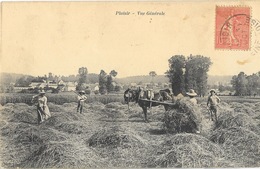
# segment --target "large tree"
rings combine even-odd
[[[78,74],[79,74],[78,85],[76,87],[77,90],[86,90],[87,79],[88,69],[85,67],[81,67],[80,69],[79,67]]]
[[[199,94],[197,95],[203,96],[206,94],[207,90],[207,82],[208,76],[207,72],[209,71],[209,68],[212,63],[210,60],[210,58],[199,55],[194,56],[190,55],[192,56],[189,56],[186,62],[185,69],[186,69],[185,74],[185,88],[187,92],[189,89],[193,89]]]
[[[107,73],[103,70],[101,70],[99,76],[99,92],[102,94],[106,94],[107,90]]]
[[[107,89],[108,93],[113,92],[111,91],[115,91],[115,85],[113,84],[114,80],[115,79],[112,79],[116,77],[118,73],[114,70],[112,70],[109,74],[108,76],[107,74]]]
[[[177,55],[173,56],[168,60],[169,64],[169,70],[165,73],[172,85],[172,90],[174,94],[174,95],[178,95],[180,93],[184,93],[185,88],[184,90],[185,85],[184,84],[184,74],[185,68],[184,70],[185,64],[185,57],[182,55]]]

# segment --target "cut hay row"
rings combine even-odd
[[[66,142],[49,142],[48,144],[44,143],[40,147],[24,160],[20,167],[33,168],[43,168],[58,167],[56,168],[64,167],[62,168],[69,167],[77,168],[82,167],[100,167],[104,166],[104,162],[102,162],[102,159],[98,156],[90,149],[85,146],[80,145],[76,143],[70,142],[64,141]]]
[[[223,157],[223,152],[220,147],[202,136],[191,134],[185,133],[187,134],[177,134],[171,137],[164,142],[160,145],[158,147],[152,154],[152,158],[147,161],[149,167],[179,167],[190,168],[213,167],[221,167],[219,162]]]
[[[235,127],[233,128],[229,128],[216,130],[212,133],[211,138],[212,141],[221,145],[221,146],[225,152],[225,158],[230,160],[232,161],[241,162],[240,167],[259,167],[260,163],[260,136],[251,131],[246,129],[242,127]]]
[[[35,124],[37,120],[36,107],[23,104],[13,104],[9,103],[2,107],[0,113],[4,118],[3,125],[0,124],[1,136],[7,144],[3,153],[5,156],[5,167],[16,167],[37,168],[46,167],[50,168],[57,167],[118,167],[208,167],[230,167],[259,166],[259,147],[258,149],[259,135],[256,134],[260,126],[256,117],[251,116],[246,112],[242,113],[232,112],[225,112],[225,108],[231,108],[232,105],[221,103],[219,122],[217,123],[212,135],[208,132],[205,132],[205,137],[200,135],[187,133],[177,134],[179,126],[179,132],[195,132],[190,129],[200,125],[205,127],[206,123],[210,124],[207,118],[207,111],[201,109],[200,105],[194,109],[185,98],[178,102],[176,109],[168,111],[165,116],[162,105],[148,110],[148,114],[152,123],[140,123],[143,116],[141,108],[136,105],[132,105],[129,112],[126,104],[116,103],[103,104],[98,102],[85,104],[83,114],[76,113],[77,103],[66,103],[62,105],[48,104],[51,110],[52,117],[40,125]],[[168,131],[173,131],[175,135],[167,133],[156,134],[152,134],[149,129],[160,131],[161,120],[165,120],[170,117]],[[180,119],[180,123],[175,121]],[[234,127],[240,129],[233,130]],[[205,107],[205,103],[201,104]]]
[[[254,132],[258,134],[260,134],[260,131],[255,122],[255,120],[246,113],[238,113],[235,112],[231,113],[221,114],[216,124],[215,125],[215,130],[218,129],[224,129],[236,127],[243,127]]]
[[[120,147],[126,148],[133,147],[141,147],[145,145],[145,142],[141,137],[134,133],[128,130],[121,128],[118,127],[118,126],[114,126],[110,128],[104,128],[98,131],[90,137],[88,141],[87,142],[89,146],[94,147],[109,147],[113,148]]]

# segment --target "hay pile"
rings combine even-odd
[[[55,127],[60,125],[61,123],[73,121],[77,121],[83,118],[83,115],[78,113],[72,112],[74,113],[68,112],[54,112],[56,113],[52,113],[52,115],[48,120],[41,124],[42,125],[51,127],[53,126]]]
[[[63,106],[55,104],[51,102],[47,104],[49,105],[48,106],[51,113],[54,112],[63,112],[64,110]]]
[[[86,104],[88,107],[89,108],[93,110],[98,110],[96,111],[101,110],[105,108],[105,105],[103,103],[99,102],[94,102]]]
[[[235,127],[233,128],[222,129],[216,130],[214,131],[211,136],[211,140],[215,142],[215,143],[222,144],[221,146],[225,152],[225,157],[231,161],[234,161],[240,163],[239,167],[259,167],[260,163],[260,136],[249,130],[242,127]]]
[[[226,114],[222,114],[220,115],[218,120],[216,124],[215,122],[215,130],[218,129],[224,129],[236,127],[243,127],[247,129],[257,133],[260,134],[259,128],[257,126],[253,118],[246,114],[242,113],[228,113]]]
[[[112,102],[107,104],[106,103],[105,108],[121,109],[127,109],[127,105],[125,104],[120,103],[122,102]]]
[[[186,133],[184,134],[177,134],[163,142],[153,153],[148,161],[148,167],[178,167],[191,168],[212,167],[219,167],[230,166],[224,161],[223,163],[223,152],[220,147],[202,136]]]
[[[87,123],[83,123],[79,121],[72,121],[70,122],[65,122],[61,123],[56,126],[56,129],[70,134],[79,134],[88,133],[88,128],[86,127]]]
[[[143,139],[138,135],[128,130],[120,128],[117,126],[113,126],[115,127],[106,128],[102,129],[91,136],[87,142],[89,146],[94,147],[104,147],[115,148],[119,147],[126,148],[137,147],[141,147],[145,145],[145,143]]]
[[[245,113],[251,116],[254,116],[255,114],[255,112],[253,108],[251,107],[254,107],[252,103],[246,103],[242,104],[242,103],[233,102],[229,104],[232,106],[230,107],[234,109],[234,112],[239,113]]]
[[[37,116],[36,112],[31,112],[24,110],[20,110],[22,111],[14,111],[14,114],[12,116],[10,121],[13,122],[17,122],[32,123],[36,123],[37,121]]]
[[[101,161],[103,160],[98,156],[90,149],[86,147],[72,142],[68,142],[64,141],[65,142],[53,142],[45,143],[42,145],[22,162],[22,164],[18,166],[20,167],[31,168],[37,168],[41,167],[45,168],[56,167],[58,168],[63,167],[77,167],[75,168],[84,167],[101,167],[105,164]]]
[[[172,109],[166,112],[164,117],[163,119],[164,125],[167,131],[172,133],[185,132],[193,133],[201,129],[201,126],[202,114],[198,106],[193,106],[191,102],[186,98],[184,98],[177,101],[176,104],[175,108]]]

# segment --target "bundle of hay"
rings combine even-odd
[[[43,125],[50,126],[56,126],[60,125],[60,124],[65,122],[76,121],[80,120],[83,116],[83,115],[78,113],[64,112],[54,112],[56,113],[52,113],[52,115],[48,120],[43,123]]]
[[[55,104],[51,102],[49,102],[48,105],[50,112],[63,112],[64,110],[63,106]]]
[[[145,144],[142,138],[136,134],[130,131],[116,127],[112,127],[110,128],[105,128],[97,132],[90,137],[88,141],[87,141],[89,146],[96,147],[108,147],[112,148],[121,147],[125,148],[134,147],[141,147]]]
[[[233,127],[235,128],[231,128],[216,130],[214,131],[211,136],[211,140],[219,144],[222,144],[223,149],[225,153],[226,158],[236,162],[241,163],[239,167],[259,167],[260,163],[260,136],[251,131],[246,129],[242,127]]]
[[[50,143],[45,143],[42,145],[22,162],[19,167],[32,168],[51,168],[55,167],[59,168],[72,167],[80,168],[81,167],[102,167],[103,165],[102,159],[98,156],[92,151],[88,148],[83,145],[83,146],[76,143],[70,142],[48,142]]]
[[[166,112],[164,117],[163,120],[165,127],[168,131],[172,133],[181,132],[186,132],[193,133],[197,131],[198,130],[200,130],[201,126],[202,115],[200,110],[197,106],[193,106],[191,102],[186,98],[184,98],[176,102],[176,106],[172,109]]]
[[[76,102],[72,102],[70,103],[64,103],[62,106],[62,107],[67,108],[73,107],[77,107],[77,103]]]
[[[186,133],[184,134],[177,134],[163,142],[161,145],[159,145],[155,152],[151,152],[153,153],[148,161],[148,167],[179,167],[190,168],[213,167],[221,167],[219,162],[223,161],[223,152],[220,147],[202,136],[191,134]]]
[[[260,134],[259,129],[255,123],[255,122],[249,115],[242,113],[237,113],[239,114],[233,113],[229,113],[225,114],[222,114],[220,115],[218,120],[215,124],[215,129],[223,129],[235,127],[243,127],[248,129],[252,131]]]
[[[117,118],[122,118],[126,116],[126,111],[125,111],[118,109],[110,108],[106,108],[101,110],[103,111],[99,114],[103,116],[102,120],[103,119],[112,118],[112,119]]]
[[[73,121],[71,122],[67,122],[61,123],[58,125],[57,125],[56,129],[57,129],[64,132],[72,134],[79,134],[86,133],[88,132],[88,128],[86,126],[87,124],[77,121]]]
[[[10,121],[13,122],[20,122],[29,123],[33,124],[31,123],[36,123],[37,121],[37,117],[36,113],[29,112],[28,110],[23,110],[19,111],[14,111],[14,113],[11,118]]]
[[[88,105],[90,109],[96,110],[100,110],[104,109],[105,105],[103,103],[99,102],[94,102],[86,104]]]
[[[107,104],[106,103],[105,108],[121,109],[126,109],[127,107],[127,105],[125,105],[120,102],[112,102]]]
[[[237,113],[243,113],[247,114],[251,116],[254,116],[255,115],[255,111],[251,108],[246,106],[240,106],[242,107],[238,107],[234,108],[234,111]]]

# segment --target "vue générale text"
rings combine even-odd
[[[142,15],[140,16],[149,15],[165,15],[165,12],[161,11],[139,11],[135,12],[125,11],[117,11],[116,10],[115,15]]]

